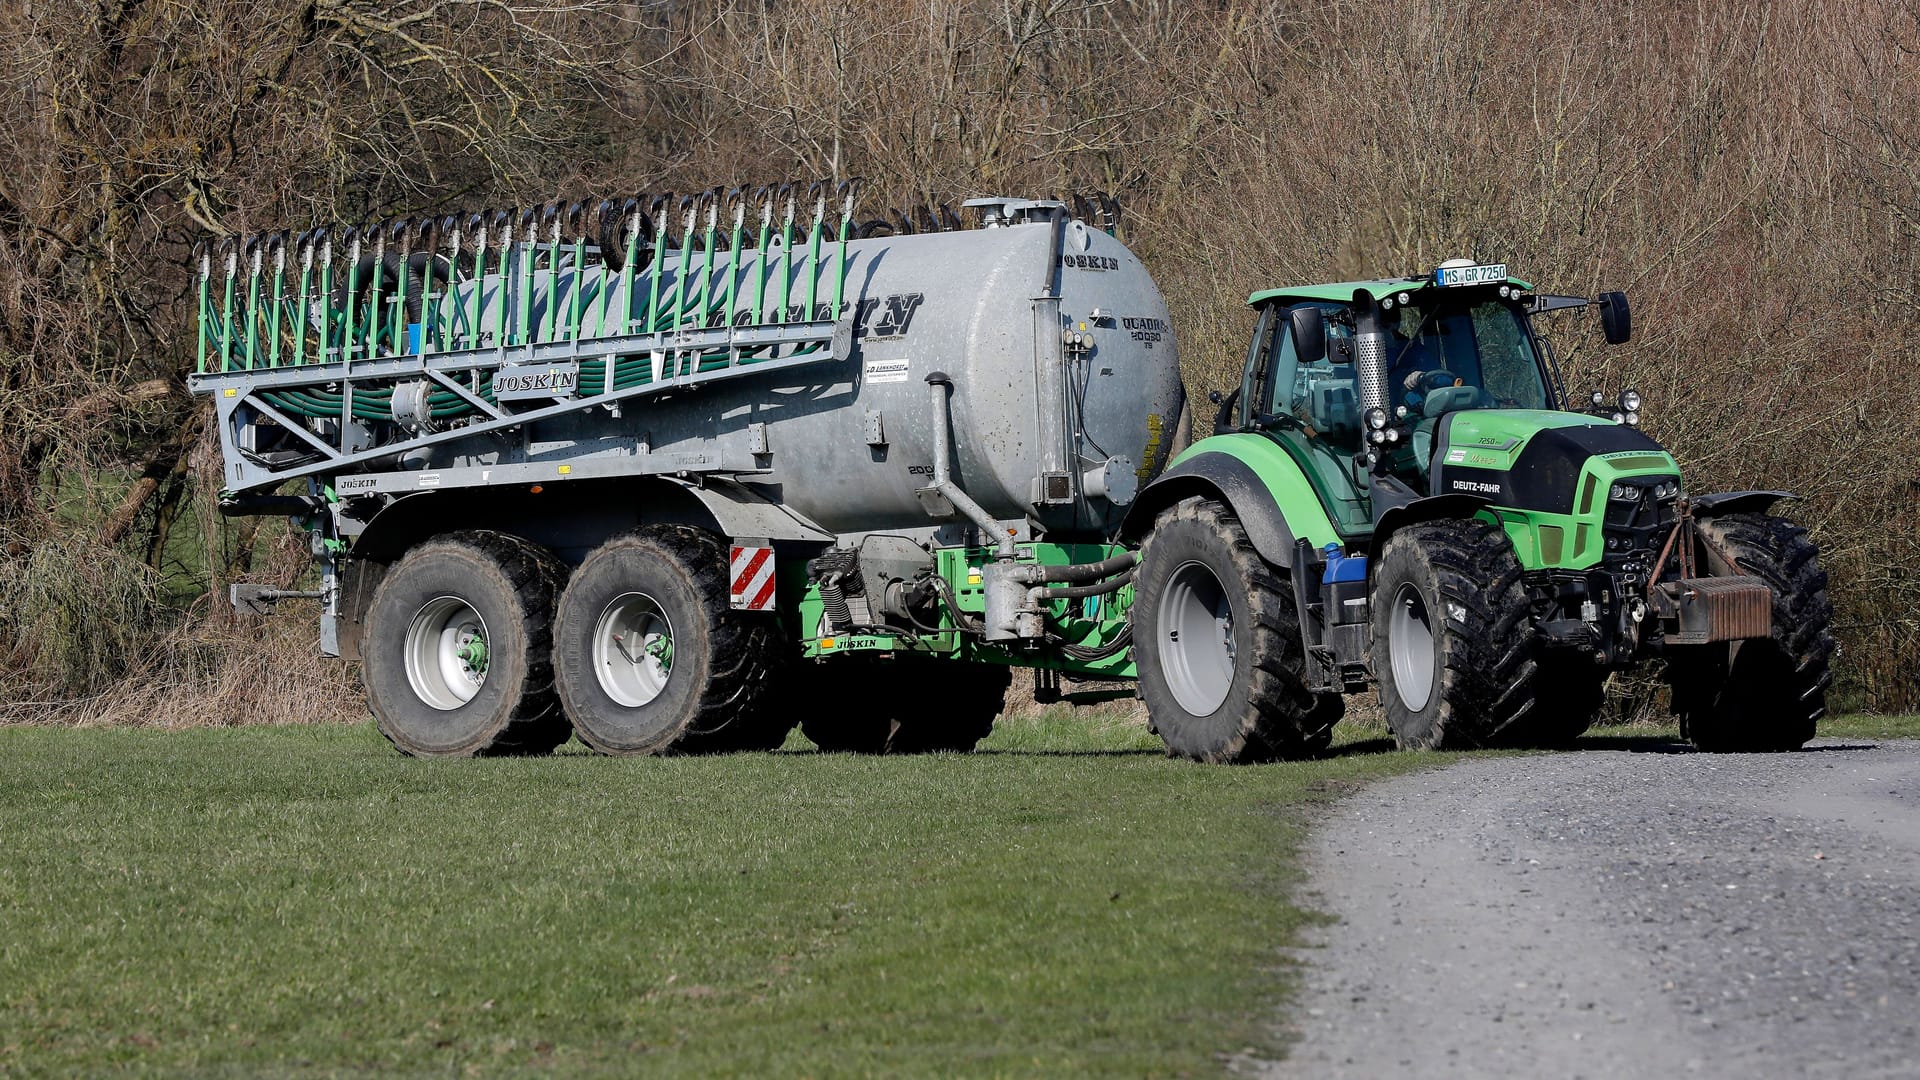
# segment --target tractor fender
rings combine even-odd
[[[1199,452],[1184,455],[1141,492],[1121,523],[1120,539],[1136,543],[1148,532],[1160,511],[1186,498],[1197,496],[1223,502],[1240,522],[1257,553],[1271,565],[1290,569],[1294,558],[1295,533],[1273,483],[1240,456],[1217,450],[1201,450],[1210,439],[1194,445]],[[1312,535],[1333,533],[1316,499],[1311,503],[1320,521],[1302,525]],[[1297,482],[1304,489],[1307,483],[1302,476]]]
[[[1789,492],[1776,490],[1746,490],[1740,491],[1713,493],[1691,498],[1689,502],[1692,510],[1697,516],[1708,517],[1720,514],[1742,512],[1765,512],[1776,502],[1783,500],[1798,500],[1799,496]]]
[[[1460,519],[1473,517],[1482,509],[1492,505],[1491,500],[1482,496],[1458,493],[1418,498],[1387,510],[1377,522],[1370,541],[1368,572],[1370,578],[1379,561],[1378,557],[1388,539],[1398,530],[1411,525],[1439,519]]]

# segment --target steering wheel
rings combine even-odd
[[[1413,412],[1423,412],[1425,399],[1432,391],[1459,384],[1460,380],[1450,372],[1440,369],[1418,370],[1409,373],[1404,379],[1402,385],[1406,392],[1404,402]]]

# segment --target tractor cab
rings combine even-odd
[[[1507,276],[1506,267],[1452,260],[1425,276],[1338,283],[1255,293],[1249,302],[1259,313],[1240,388],[1225,404],[1218,427],[1264,433],[1279,443],[1307,474],[1340,535],[1352,541],[1365,538],[1384,509],[1411,499],[1446,493],[1434,461],[1436,445],[1447,458],[1448,432],[1456,415],[1476,410],[1548,411],[1569,407],[1550,352],[1534,331],[1534,315],[1587,302],[1579,298],[1534,296],[1528,283]],[[1608,339],[1622,341],[1628,332],[1625,296],[1607,293],[1600,301]]]

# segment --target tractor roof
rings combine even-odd
[[[1415,291],[1425,289],[1439,289],[1433,273],[1418,276],[1340,282],[1280,288],[1257,291],[1250,295],[1248,304],[1255,306],[1271,301],[1293,302],[1312,301],[1350,302],[1355,291],[1364,289],[1376,296],[1399,291]],[[1504,283],[1522,290],[1531,290],[1531,284],[1509,276]],[[1482,286],[1499,282],[1485,282]]]

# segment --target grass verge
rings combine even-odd
[[[0,1073],[629,1075],[1195,1074],[1216,1071],[1221,1053],[1273,1049],[1274,1008],[1287,976],[1277,954],[1308,914],[1286,902],[1305,805],[1351,783],[1441,759],[1359,751],[1316,762],[1226,769],[1168,761],[1140,724],[1067,719],[1059,713],[1007,723],[977,755],[878,759],[793,752],[708,759],[608,760],[573,753],[536,761],[422,762],[398,758],[368,725],[185,731],[0,729]],[[1347,736],[1350,752],[1381,748],[1366,733]]]

